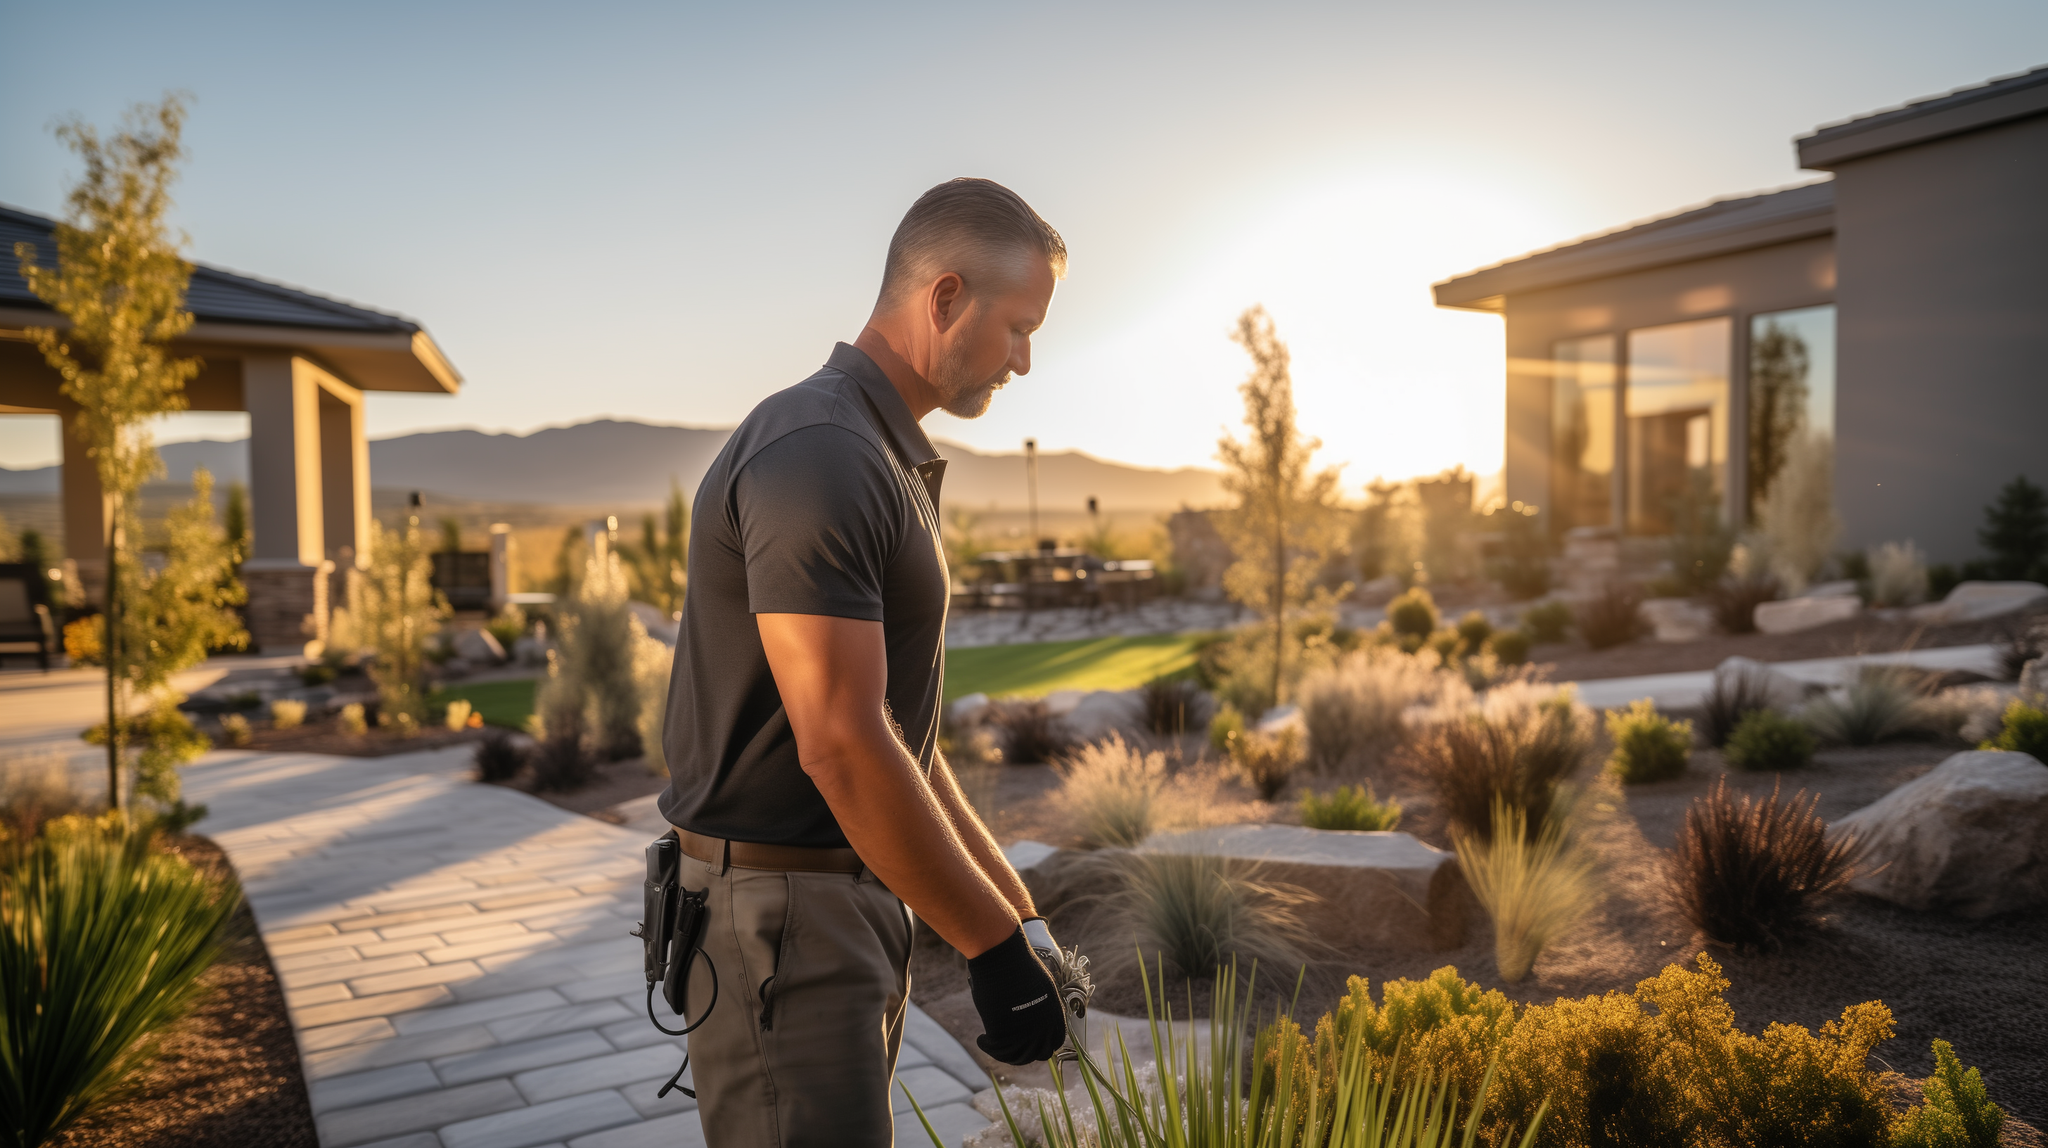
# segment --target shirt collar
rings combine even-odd
[[[890,380],[866,353],[848,343],[840,342],[835,345],[826,366],[846,375],[858,384],[882,422],[884,431],[906,466],[915,469],[940,458],[938,453]]]

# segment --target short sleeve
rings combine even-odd
[[[883,620],[883,576],[900,532],[900,495],[893,476],[874,446],[852,431],[827,423],[794,430],[756,453],[742,468],[734,487],[737,528],[744,555],[750,612],[815,614],[875,621]]]

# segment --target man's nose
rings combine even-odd
[[[1023,340],[1010,358],[1010,365],[1013,372],[1020,376],[1029,374],[1030,368],[1030,344],[1028,340]]]

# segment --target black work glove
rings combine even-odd
[[[993,1059],[1016,1066],[1049,1059],[1066,1040],[1063,1005],[1051,976],[1035,956],[1021,928],[997,946],[967,962],[972,997],[986,1031],[976,1039],[979,1047]]]

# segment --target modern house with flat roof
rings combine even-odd
[[[202,357],[203,369],[186,387],[190,410],[248,412],[252,554],[243,566],[252,643],[267,650],[296,649],[324,629],[331,573],[366,562],[371,500],[364,398],[372,390],[456,394],[462,378],[417,321],[210,266],[195,263],[185,303],[196,319],[173,353]],[[65,322],[30,291],[12,254],[16,241],[35,243],[39,264],[56,266],[53,219],[0,205],[0,251],[7,254],[0,276],[0,414],[56,414],[63,425],[62,505],[66,550],[89,594],[97,596],[105,578],[104,519],[97,474],[74,430],[77,407],[59,393],[61,381],[23,331]]]
[[[1981,508],[2017,473],[2048,480],[2048,127],[2048,67],[1817,129],[1795,141],[1801,167],[1832,174],[1819,182],[1727,200],[1505,261],[1433,285],[1438,306],[1502,313],[1507,331],[1506,498],[1540,506],[1557,530],[1607,526],[1635,536],[1668,533],[1677,499],[1704,491],[1732,522],[1746,521],[1790,456],[1831,443],[1835,498],[1849,548],[1911,538],[1939,562],[1974,557]]]

